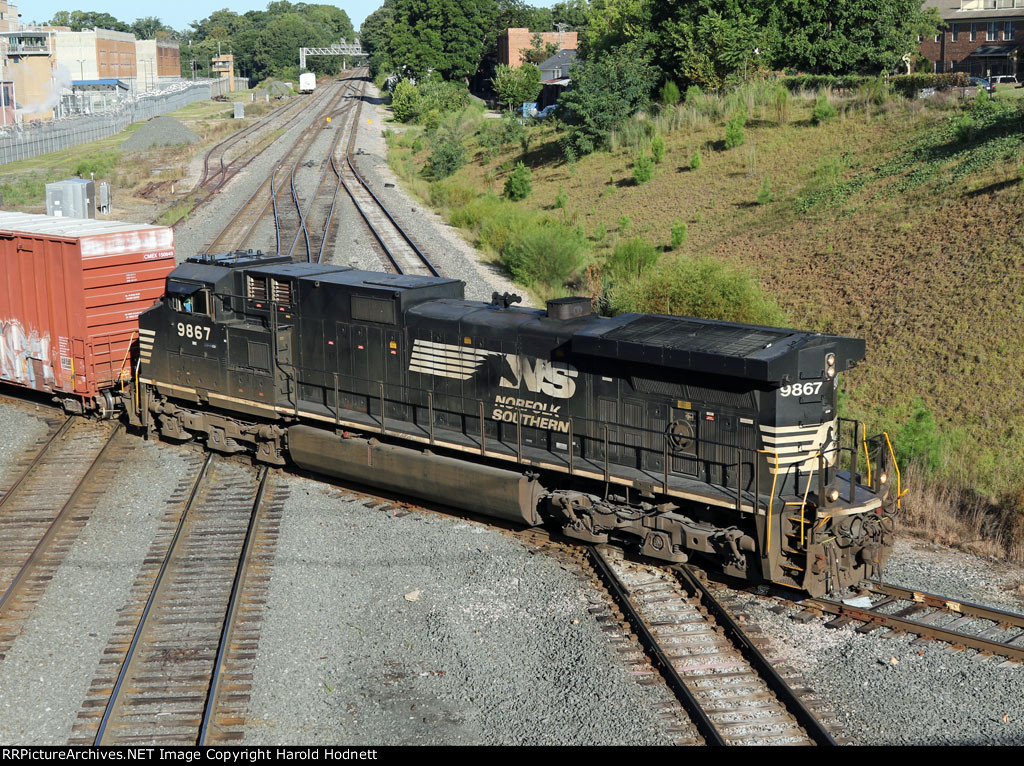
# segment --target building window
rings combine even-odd
[[[951,31],[951,42],[958,42],[959,28],[959,24],[953,24]]]
[[[977,23],[971,23],[970,28],[970,41],[976,41],[977,35]]]
[[[936,43],[940,43],[942,38],[942,33],[936,33],[934,37],[934,42]]]
[[[1006,21],[1004,24],[1004,40],[1011,41],[1015,40],[1015,29],[1014,22],[1010,21]]]
[[[994,41],[998,40],[998,22],[988,22],[987,26],[986,39],[988,41]]]

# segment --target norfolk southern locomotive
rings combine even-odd
[[[251,451],[259,461],[282,466],[288,460],[305,469],[528,525],[552,523],[574,538],[592,542],[615,540],[652,558],[673,562],[691,560],[741,578],[786,584],[819,596],[878,574],[890,551],[900,488],[890,493],[886,466],[895,467],[885,435],[868,440],[858,425],[836,416],[837,375],[864,358],[863,340],[806,332],[670,316],[626,314],[609,319],[592,315],[587,298],[549,300],[546,311],[514,307],[515,296],[498,296],[489,304],[464,299],[464,283],[452,279],[384,274],[241,252],[187,259],[168,276],[165,299],[141,315],[135,388],[125,393],[130,422],[177,441],[198,437],[220,453]]]

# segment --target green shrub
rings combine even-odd
[[[568,203],[568,196],[560,185],[554,201],[554,207],[557,209],[565,209]]]
[[[724,142],[726,150],[741,146],[745,141],[745,136],[744,127],[746,123],[747,116],[745,108],[742,108],[727,122]]]
[[[462,143],[450,136],[443,136],[434,143],[433,151],[428,161],[431,173],[434,179],[443,179],[453,174],[465,162],[466,150]]]
[[[446,178],[442,180],[438,180],[431,183],[429,189],[431,206],[442,208],[460,208],[466,206],[480,195],[478,190],[474,187],[451,178]]]
[[[695,150],[692,155],[690,161],[689,165],[691,170],[695,170],[699,169],[702,163],[701,157],[699,151]]]
[[[628,216],[624,215],[619,218],[618,223],[618,229],[619,233],[624,235],[627,232],[631,225],[631,220]]]
[[[604,223],[600,223],[595,229],[592,235],[592,239],[597,243],[599,243],[603,241],[607,235],[607,229]]]
[[[763,293],[753,278],[745,272],[708,257],[689,258],[680,256],[662,262],[637,278],[617,287],[612,294],[612,307],[615,312],[662,313],[757,324],[780,325],[787,320],[774,300]]]
[[[910,417],[899,432],[894,445],[900,465],[905,465],[912,461],[917,462],[930,473],[934,473],[939,467],[941,456],[941,439],[934,417],[921,398],[916,398]]]
[[[773,201],[774,199],[770,186],[769,176],[766,175],[758,193],[756,200],[758,205],[765,205]]]
[[[959,143],[965,143],[969,142],[975,133],[976,125],[974,118],[968,114],[963,114],[953,119],[953,127],[954,135]]]
[[[87,178],[92,174],[98,177],[103,177],[110,173],[122,159],[117,152],[105,152],[96,154],[88,155],[77,161],[71,168],[71,174],[83,178]]]
[[[830,103],[826,95],[823,93],[818,98],[813,109],[811,120],[815,126],[832,119],[836,116],[837,112],[836,108]]]
[[[677,221],[671,226],[671,246],[673,250],[679,249],[685,245],[688,237],[688,228],[686,223]]]
[[[658,253],[654,246],[637,237],[619,243],[615,248],[607,263],[606,271],[613,283],[618,284],[637,277],[658,261]]]
[[[651,180],[654,175],[654,161],[644,153],[640,153],[634,161],[633,177],[636,184],[641,185]]]
[[[788,108],[789,92],[786,87],[780,84],[775,87],[773,91],[773,105],[775,110],[777,121],[779,125],[785,124],[788,120]]]
[[[585,247],[574,231],[556,223],[542,223],[527,226],[513,234],[501,252],[502,261],[515,280],[528,285],[541,285],[556,289],[569,280],[581,265],[585,251]]]
[[[396,119],[402,122],[410,122],[416,119],[420,110],[420,95],[416,86],[408,80],[402,79],[395,87],[392,93],[392,107]]]
[[[516,165],[514,169],[506,181],[504,188],[504,196],[508,199],[514,201],[520,201],[526,198],[532,192],[531,175],[530,171],[525,166],[521,160]]]
[[[486,220],[490,219],[497,207],[503,204],[501,200],[493,194],[489,194],[471,200],[460,207],[454,207],[449,211],[448,220],[452,226],[478,232]]]
[[[527,208],[521,207],[504,200],[499,200],[499,204],[488,211],[488,215],[480,222],[479,239],[482,244],[498,254],[503,252],[507,244],[517,232],[521,231],[530,226],[536,218],[536,214]]]
[[[653,160],[656,164],[660,164],[665,157],[666,147],[664,139],[660,134],[656,133],[651,140],[651,152]]]
[[[661,102],[666,109],[670,109],[676,106],[680,100],[680,92],[678,86],[671,80],[666,80],[661,89]]]
[[[686,91],[684,103],[688,106],[695,107],[703,100],[703,93],[699,86],[695,85],[690,85]]]

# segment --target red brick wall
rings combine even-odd
[[[919,49],[923,56],[933,63],[933,70],[942,72],[959,71],[968,71],[972,74],[980,76],[1017,73],[1016,56],[1005,59],[969,59],[969,55],[978,48],[987,45],[1010,45],[1024,41],[1024,20],[1006,19],[984,19],[973,22],[968,21],[948,22],[949,28],[940,32],[938,43],[931,37],[923,39]],[[989,40],[987,35],[988,25],[992,21],[997,22],[997,34],[995,40]],[[1005,24],[1008,20],[1014,26],[1014,40],[1005,40]],[[971,23],[977,24],[975,41],[971,41]],[[958,40],[953,42],[953,24],[958,27]]]
[[[526,28],[509,28],[500,35],[498,42],[498,62],[516,68],[524,62],[520,50],[531,48],[534,33]],[[545,45],[549,43],[560,44],[560,50],[578,50],[578,35],[574,30],[561,33],[555,32],[547,32],[541,33],[542,40]]]

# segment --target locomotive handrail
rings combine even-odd
[[[772,455],[775,459],[775,471],[773,472],[772,489],[769,495],[769,501],[766,520],[766,544],[762,548],[762,558],[767,558],[769,554],[771,542],[772,514],[772,509],[776,486],[777,482],[779,458],[777,451],[764,449],[760,449],[756,451],[761,454]]]
[[[897,477],[897,509],[901,509],[901,501],[903,496],[906,495],[909,490],[902,490],[901,481],[901,474],[888,433],[883,430],[882,434],[885,438]]]

